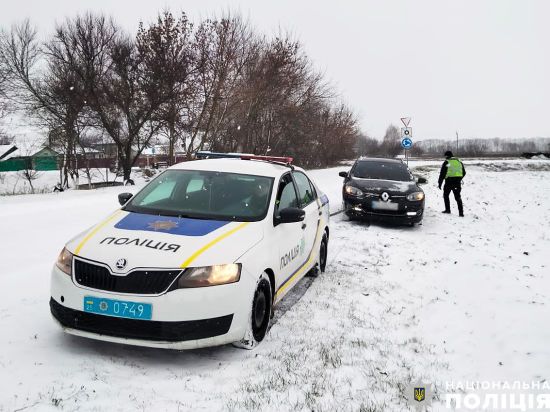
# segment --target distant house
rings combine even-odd
[[[16,150],[4,151],[4,147],[0,147],[0,156],[4,156],[0,161],[0,171],[16,171],[28,169],[32,169],[41,171],[58,170],[60,154],[48,147],[43,148],[34,154],[27,156],[17,156]]]
[[[118,147],[116,143],[102,143],[93,145],[93,148],[98,151],[103,153],[103,157],[108,158],[117,159],[118,157]],[[137,152],[136,148],[132,147],[132,156],[136,156]]]
[[[45,147],[30,156],[33,168],[35,170],[47,171],[48,170],[58,170],[59,159],[61,155],[49,147]]]
[[[100,159],[105,158],[104,152],[103,151],[96,148],[85,147],[83,148],[78,148],[77,151],[78,154],[86,159]]]

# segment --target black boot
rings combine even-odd
[[[459,214],[460,217],[464,217],[463,206],[462,201],[461,199],[457,201],[457,203]]]

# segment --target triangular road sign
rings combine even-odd
[[[405,127],[409,127],[408,126],[411,120],[411,117],[403,117],[405,118],[401,118],[401,120]]]

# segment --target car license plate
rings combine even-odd
[[[372,208],[378,210],[386,210],[397,211],[398,209],[398,203],[387,202],[377,201],[373,201],[372,204]]]
[[[109,316],[135,319],[148,320],[152,319],[152,305],[148,303],[133,302],[94,297],[92,296],[85,296],[83,301],[84,311],[87,312]]]

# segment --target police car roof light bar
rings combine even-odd
[[[293,162],[293,157],[264,156],[256,155],[252,154],[232,153],[221,153],[205,151],[198,151],[195,156],[199,159],[214,158],[236,158],[244,160],[259,160],[286,165],[289,165]]]

